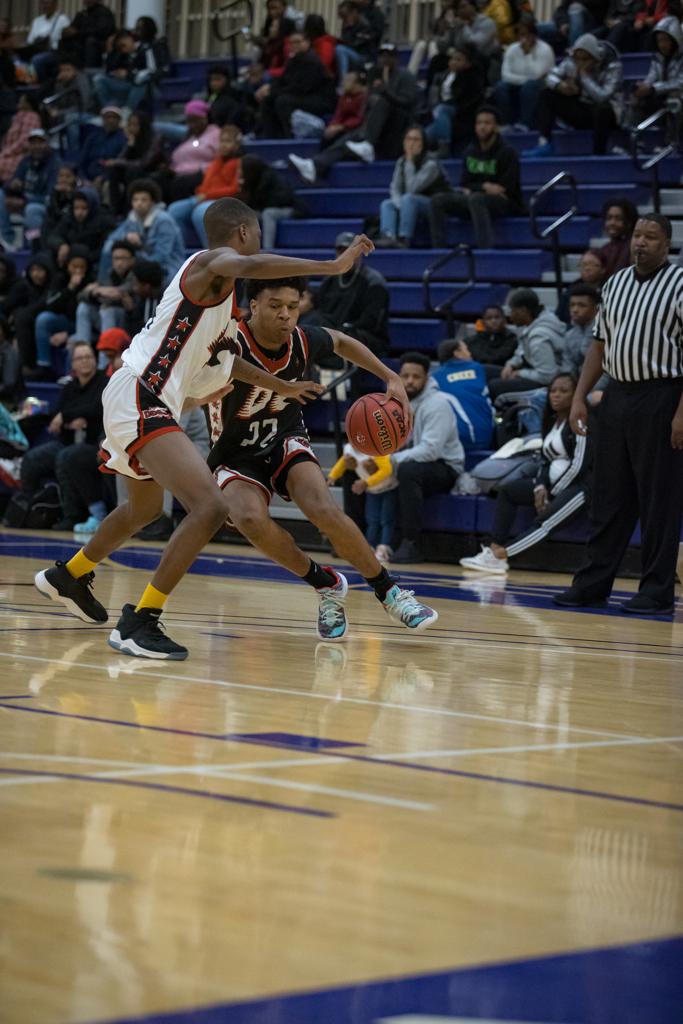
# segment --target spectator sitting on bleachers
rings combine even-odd
[[[639,48],[640,34],[635,28],[635,17],[641,7],[641,0],[610,0],[603,27],[594,29],[595,34],[601,38],[605,38],[620,52],[630,52]]]
[[[46,133],[43,129],[33,129],[29,135],[29,155],[21,160],[12,179],[0,191],[0,232],[6,248],[12,249],[14,245],[14,229],[10,220],[10,212],[23,213],[25,238],[29,242],[39,237],[46,212],[46,200],[55,184],[60,163],[57,153],[50,148]]]
[[[120,328],[126,317],[126,307],[133,307],[133,268],[135,261],[135,251],[132,245],[124,239],[114,243],[111,253],[111,270],[86,286],[79,292],[76,313],[75,337],[92,343],[96,335],[111,328]]]
[[[322,118],[332,113],[336,104],[335,82],[313,49],[310,39],[300,32],[293,32],[288,39],[289,55],[281,75],[261,87],[255,95],[260,105],[259,134],[267,138],[288,137],[292,134],[290,120],[294,110],[301,110]]]
[[[38,254],[30,260],[22,277],[16,279],[9,292],[0,304],[0,313],[13,321],[16,336],[23,369],[34,369],[36,364],[36,355],[34,321],[37,313],[42,307],[48,293],[53,272],[52,264],[47,256]]]
[[[33,19],[23,48],[21,52],[23,59],[29,60],[33,67],[39,82],[44,81],[53,75],[57,65],[57,58],[56,54],[59,47],[63,31],[70,25],[70,19],[66,14],[58,10],[57,0],[41,0],[41,13]]]
[[[389,293],[384,277],[360,258],[349,271],[342,275],[325,278],[315,296],[315,308],[302,314],[299,321],[304,327],[308,324],[341,330],[362,342],[378,356],[385,354],[389,348],[388,327]],[[342,232],[337,237],[335,243],[337,255],[352,243],[354,236],[352,232]],[[340,366],[339,358],[333,355],[331,365]]]
[[[111,377],[123,364],[122,353],[130,346],[131,338],[126,331],[118,327],[112,327],[101,331],[95,348],[100,355],[100,360],[104,359],[104,365],[100,364],[100,368],[104,370],[107,377]]]
[[[539,139],[537,146],[522,153],[528,157],[541,157],[554,155],[552,132],[557,117],[575,128],[593,128],[593,153],[602,156],[607,150],[610,132],[617,126],[621,108],[623,69],[618,53],[609,43],[599,41],[594,35],[584,34],[579,37],[569,55],[562,60],[546,78],[546,84],[539,97],[538,114]]]
[[[478,248],[491,248],[496,243],[492,219],[521,213],[523,208],[520,178],[519,159],[516,151],[501,138],[496,109],[484,105],[477,113],[475,124],[475,140],[465,149],[459,190],[440,193],[432,196],[430,206],[430,228],[433,247],[445,245],[447,221],[449,214],[472,221],[475,244]]]
[[[124,143],[119,152],[113,157],[102,161],[108,178],[109,207],[118,217],[125,213],[125,200],[128,187],[134,179],[151,175],[165,165],[167,157],[162,136],[154,130],[150,116],[141,110],[131,112],[127,120]]]
[[[393,540],[396,524],[396,496],[397,480],[393,473],[389,456],[370,457],[354,449],[350,443],[345,443],[342,455],[328,473],[328,481],[332,484],[343,477],[345,472],[354,472],[357,478],[351,485],[352,493],[359,496],[365,494],[364,516],[365,522],[365,536],[379,561],[387,565],[393,554]]]
[[[209,105],[205,100],[196,99],[188,102],[185,106],[185,124],[173,127],[181,127],[185,133],[180,141],[171,152],[169,169],[159,171],[156,176],[162,183],[165,195],[170,202],[189,197],[200,184],[207,168],[218,155],[220,132],[219,126],[208,121]],[[165,134],[160,123],[160,131]]]
[[[133,266],[132,303],[124,302],[125,316],[123,328],[133,338],[144,326],[154,314],[159,300],[163,292],[165,280],[164,269],[160,263],[150,260],[137,258]]]
[[[414,419],[412,432],[405,446],[390,457],[393,470],[397,477],[400,514],[400,544],[392,559],[395,563],[405,563],[422,561],[420,540],[422,529],[424,499],[431,495],[450,492],[465,464],[464,450],[458,435],[457,421],[447,396],[441,392],[430,375],[430,361],[427,355],[417,352],[407,352],[400,359],[400,375],[411,403]]]
[[[429,106],[434,120],[427,127],[425,132],[427,139],[432,147],[438,146],[440,154],[448,157],[453,147],[459,150],[463,144],[470,142],[474,133],[476,114],[484,99],[486,86],[484,69],[475,46],[465,43],[448,50],[448,69],[435,75],[429,94]]]
[[[633,124],[637,123],[664,107],[668,110],[665,135],[668,141],[677,145],[680,139],[681,119],[681,107],[683,100],[683,35],[680,21],[674,17],[666,17],[658,22],[653,33],[654,53],[645,79],[637,83],[631,98]]]
[[[53,95],[44,97],[43,103],[46,116],[53,128],[59,127],[66,137],[67,145],[70,150],[77,151],[80,146],[80,127],[84,116],[90,109],[92,98],[89,78],[79,67],[75,59],[65,55],[60,55],[56,80],[47,88]]]
[[[552,312],[542,306],[535,291],[529,288],[520,288],[512,292],[508,300],[511,321],[518,329],[518,344],[514,355],[506,363],[499,378],[489,381],[489,387],[494,401],[499,395],[511,392],[532,390],[549,383],[557,372],[561,359],[566,326]]]
[[[63,516],[52,528],[60,530],[70,530],[84,517],[92,503],[101,499],[101,495],[82,489],[94,479],[89,469],[96,465],[100,439],[103,429],[102,393],[108,381],[106,374],[97,370],[95,352],[89,344],[80,343],[75,346],[72,354],[74,379],[65,385],[60,394],[56,412],[47,429],[54,440],[30,449],[23,457],[21,465],[21,491],[28,496],[34,494],[46,479],[56,479],[60,489]]]
[[[399,67],[397,47],[393,44],[385,43],[379,48],[379,65],[369,73],[368,113],[361,128],[343,135],[311,160],[290,153],[288,158],[305,181],[312,183],[319,177],[325,177],[334,163],[349,158],[349,153],[365,162],[373,162],[376,156],[385,159],[395,159],[400,153],[401,140],[407,127],[412,122],[417,93],[417,84],[413,75]]]
[[[381,36],[365,17],[357,0],[342,0],[337,12],[342,24],[341,31],[336,48],[336,59],[339,78],[343,78],[350,69],[359,70],[376,59]]]
[[[652,32],[661,20],[669,15],[671,6],[671,14],[680,15],[680,4],[671,2],[667,0],[641,0],[641,6],[634,19],[634,27],[636,34],[635,49],[645,51],[652,45]]]
[[[255,46],[260,47],[260,62],[268,73],[275,74],[280,73],[284,66],[286,57],[285,46],[286,40],[296,29],[296,24],[292,19],[286,16],[286,0],[266,0],[267,15],[260,35],[254,36],[252,40]]]
[[[517,124],[526,129],[537,127],[537,110],[539,97],[546,76],[552,69],[555,63],[554,51],[548,43],[538,38],[535,18],[530,14],[522,14],[516,28],[517,40],[505,49],[500,80],[494,88],[493,99],[500,112],[502,124]]]
[[[220,131],[218,156],[209,164],[200,183],[195,190],[195,194],[185,199],[178,200],[171,204],[168,210],[168,214],[178,226],[182,236],[189,245],[192,241],[188,234],[192,228],[202,246],[206,248],[207,238],[203,222],[204,214],[214,200],[219,198],[238,195],[239,187],[239,173],[240,169],[242,134],[236,126],[225,125]]]
[[[477,448],[488,448],[491,443],[494,425],[494,410],[489,397],[485,367],[474,359],[465,340],[449,339],[440,343],[438,350],[439,368],[432,372],[432,377],[438,386],[447,396],[457,420],[459,436],[465,451]]]
[[[571,324],[564,337],[562,359],[562,369],[570,374],[578,380],[587,352],[593,342],[593,326],[599,302],[599,292],[588,285],[577,283],[571,287],[569,302]]]
[[[322,148],[330,145],[341,135],[354,131],[361,126],[365,118],[368,98],[368,90],[366,77],[363,72],[352,70],[345,75],[342,84],[342,90],[338,98],[334,113],[324,130],[322,140]]]
[[[42,128],[40,117],[38,113],[38,102],[34,94],[24,92],[19,98],[16,112],[13,117],[9,128],[4,136],[0,150],[0,183],[11,181],[22,159],[29,154],[29,136],[31,131]]]
[[[83,246],[87,252],[91,263],[97,263],[102,246],[106,238],[115,226],[115,220],[109,212],[101,208],[98,195],[94,188],[86,186],[75,190],[70,206],[47,239],[47,244],[50,249],[56,252],[62,244],[71,246],[75,244]]]
[[[82,180],[94,183],[96,187],[100,188],[106,177],[106,161],[115,158],[121,151],[125,143],[125,136],[122,127],[122,111],[118,107],[106,106],[101,111],[102,127],[93,127],[86,139],[80,152],[80,157],[77,169]]]
[[[171,279],[185,259],[185,245],[181,231],[175,218],[163,208],[159,186],[153,180],[143,178],[132,182],[127,192],[131,208],[127,216],[109,236],[104,245],[99,266],[99,275],[106,273],[111,268],[111,251],[114,242],[125,239],[134,247],[137,256],[161,264],[167,281]]]
[[[318,14],[308,14],[304,22],[303,31],[304,36],[309,40],[313,51],[318,57],[329,76],[334,79],[337,77],[336,52],[336,38],[328,33],[324,18]]]
[[[73,334],[75,326],[78,297],[83,287],[88,283],[92,270],[92,265],[88,251],[85,247],[78,245],[71,245],[66,270],[56,274],[50,291],[46,297],[35,319],[35,337],[37,370],[30,374],[32,379],[45,380],[52,380],[56,377],[52,367],[52,349],[65,346]]]
[[[482,9],[482,14],[490,18],[496,25],[498,43],[505,47],[514,42],[516,35],[516,26],[519,19],[519,13],[516,0],[490,0]]]
[[[254,154],[247,154],[242,158],[239,176],[239,198],[258,213],[262,231],[261,248],[266,250],[275,248],[278,222],[283,219],[290,219],[303,210],[303,205],[296,196],[293,188],[276,170]]]
[[[543,422],[543,442],[541,464],[530,461],[516,474],[501,483],[497,493],[495,514],[490,547],[484,546],[477,556],[460,559],[460,565],[467,569],[504,574],[509,570],[508,559],[528,549],[546,538],[553,530],[566,523],[586,505],[591,464],[589,448],[592,432],[585,436],[575,434],[569,424],[569,412],[577,381],[570,374],[558,373],[551,382]],[[510,543],[508,538],[519,506],[533,506],[537,514],[536,524]]]
[[[552,15],[559,34],[563,41],[568,43],[570,47],[574,46],[579,37],[600,27],[604,22],[608,0],[562,0]]]
[[[391,181],[389,198],[382,201],[380,208],[380,237],[375,244],[379,247],[407,246],[411,244],[418,220],[429,218],[430,196],[448,187],[448,181],[438,160],[426,150],[425,130],[417,124],[408,129],[403,139],[404,155],[396,162]]]
[[[117,31],[113,12],[98,0],[84,0],[84,9],[78,12],[71,23],[63,29],[60,42],[60,50],[77,59],[82,59],[86,67],[101,67],[103,52],[107,39]]]
[[[416,41],[413,48],[407,68],[416,76],[419,74],[425,54],[430,62],[430,69],[427,76],[427,87],[429,88],[435,74],[446,66],[444,60],[441,67],[432,63],[440,55],[445,54],[448,48],[448,42],[449,34],[456,22],[455,6],[457,0],[442,0],[439,13],[430,24],[429,28],[430,38]]]
[[[499,49],[497,24],[489,17],[479,11],[474,0],[458,0],[456,7],[456,19],[453,28],[449,31],[447,39],[447,47],[459,47],[466,43],[472,44],[487,62]]]
[[[15,408],[24,391],[19,352],[18,347],[13,338],[13,334],[10,324],[4,316],[0,316],[0,402],[9,408]]]
[[[245,119],[244,98],[233,86],[229,66],[222,64],[213,64],[208,68],[206,93],[207,113],[209,123],[219,128],[226,124],[234,124],[243,129],[248,128]]]
[[[475,332],[466,335],[464,340],[474,360],[482,364],[488,379],[500,376],[501,369],[514,354],[518,341],[517,336],[508,326],[503,309],[497,305],[490,305],[483,310],[480,322],[477,323]]]
[[[5,316],[3,306],[15,285],[17,277],[16,265],[13,259],[0,251],[0,313]]]
[[[48,198],[45,217],[42,225],[40,239],[33,244],[36,251],[47,247],[47,239],[52,234],[62,217],[70,208],[77,181],[75,170],[70,164],[62,164],[59,168],[56,182]]]
[[[630,266],[632,261],[631,252],[631,238],[638,215],[637,207],[628,199],[616,198],[605,203],[602,210],[603,228],[603,234],[610,239],[606,244],[596,250],[604,265],[605,278],[609,277],[617,271]]]
[[[387,5],[383,4],[378,5],[377,0],[355,0],[360,8],[362,15],[369,25],[373,37],[375,41],[375,56],[384,36],[386,25],[386,19],[382,7]]]
[[[598,250],[588,250],[581,255],[579,266],[579,278],[574,282],[563,289],[560,295],[555,313],[557,317],[566,324],[570,323],[569,299],[574,286],[580,284],[590,287],[596,291],[599,296],[602,287],[606,279],[605,267],[603,259]]]
[[[114,102],[135,111],[144,105],[150,106],[153,99],[156,85],[168,72],[170,60],[165,40],[157,38],[157,26],[152,18],[145,17],[137,19],[136,34],[124,28],[115,34],[113,47],[106,60],[104,73],[97,74],[94,79],[94,87],[102,108]]]

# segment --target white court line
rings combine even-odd
[[[305,783],[248,774],[244,775],[237,770],[215,770],[197,766],[186,768],[174,766],[148,766],[104,772],[90,773],[91,778],[105,780],[125,779],[143,776],[155,776],[186,774],[191,775],[200,775],[223,780],[254,783],[267,787],[294,790],[385,806],[416,811],[431,811],[435,809],[433,804],[382,796],[378,794]],[[49,769],[44,775],[26,776],[12,776],[0,779],[0,786],[66,782],[67,779],[49,774]]]
[[[440,750],[426,750],[393,754],[389,753],[373,755],[373,760],[381,761],[388,760],[410,760],[422,758],[444,758],[507,753],[524,753],[528,752],[623,746],[650,745],[683,742],[683,736],[670,736],[672,737],[632,738],[554,743],[476,748],[464,748]]]
[[[306,691],[256,685],[235,683],[203,677],[154,673],[136,666],[136,673],[126,673],[131,679],[135,677],[155,680],[205,685],[308,699],[329,701],[337,704],[342,703],[396,710],[411,713],[490,722],[503,725],[514,725],[541,730],[565,731],[588,735],[626,739],[641,739],[630,735],[582,727],[524,720],[437,708],[341,696],[332,696]],[[18,654],[0,652],[0,656],[20,660],[90,669],[108,673],[109,669],[106,665]]]

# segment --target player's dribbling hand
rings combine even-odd
[[[314,401],[323,393],[324,389],[322,385],[318,383],[309,381],[288,383],[285,389],[281,392],[285,397],[293,399],[303,405],[310,401]]]
[[[373,242],[364,234],[360,234],[355,237],[351,245],[338,256],[334,262],[335,269],[335,273],[341,274],[345,273],[352,268],[357,259],[368,255],[373,252],[375,247]]]
[[[570,426],[575,434],[583,436],[587,435],[587,426],[588,414],[587,407],[584,401],[579,401],[575,399],[572,404],[569,418]]]
[[[411,432],[413,423],[413,416],[410,401],[400,378],[397,374],[387,385],[386,394],[388,398],[392,398],[399,402],[402,407],[406,430],[406,436]]]

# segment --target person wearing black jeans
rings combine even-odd
[[[610,131],[617,126],[616,107],[620,101],[623,75],[623,67],[618,54],[610,44],[601,42],[593,34],[587,33],[578,37],[570,54],[546,77],[546,86],[540,94],[537,117],[539,141],[537,146],[522,153],[527,157],[541,157],[554,155],[554,149],[551,139],[553,127],[558,118],[578,129],[593,128],[593,154],[600,155],[606,152]]]
[[[472,221],[476,247],[491,248],[495,242],[492,220],[499,217],[521,213],[523,208],[520,179],[519,159],[515,150],[501,139],[496,109],[484,106],[477,111],[475,123],[476,140],[465,149],[460,190],[438,193],[430,199],[430,227],[433,247],[445,245],[448,216],[452,215]]]
[[[21,488],[24,493],[30,495],[36,492],[46,478],[55,478],[60,488],[62,504],[62,517],[52,528],[66,530],[87,516],[88,507],[101,497],[95,472],[99,443],[103,430],[102,394],[108,382],[106,374],[97,370],[95,353],[89,344],[81,343],[74,346],[72,360],[75,379],[65,386],[60,397],[57,411],[48,427],[55,440],[31,449],[24,455],[21,465]]]
[[[423,500],[430,495],[449,492],[464,468],[464,450],[458,435],[457,421],[449,401],[430,376],[430,360],[424,353],[408,352],[401,357],[400,376],[410,400],[414,419],[413,430],[406,446],[391,456],[392,468],[397,477],[400,514],[401,542],[392,560],[401,563],[422,561],[421,541]]]
[[[263,88],[267,91],[261,107],[261,135],[267,138],[280,137],[289,137],[291,133],[290,118],[295,109],[300,109],[317,116],[323,117],[332,113],[337,102],[335,83],[312,48],[310,40],[302,33],[296,32],[289,36],[289,57],[282,75]]]
[[[642,216],[636,223],[632,239],[633,266],[620,270],[605,283],[594,331],[594,341],[587,354],[570,413],[570,424],[577,434],[587,433],[586,397],[605,368],[610,378],[602,400],[595,447],[594,482],[591,504],[591,530],[585,563],[576,575],[571,588],[553,598],[557,605],[571,608],[605,604],[637,521],[641,519],[641,579],[638,593],[621,606],[624,612],[643,615],[671,614],[674,607],[675,575],[683,510],[683,269],[668,263],[672,224],[666,217],[653,213]]]

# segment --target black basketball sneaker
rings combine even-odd
[[[168,637],[160,621],[161,610],[146,607],[136,612],[134,604],[126,604],[115,628],[110,635],[108,642],[111,647],[120,652],[132,656],[163,660],[185,660],[188,656],[188,649],[177,644]]]
[[[107,611],[93,595],[92,588],[95,573],[91,572],[77,579],[71,575],[63,562],[57,561],[54,567],[38,572],[34,578],[35,585],[41,594],[62,605],[83,621],[93,623],[105,623],[109,617]]]

